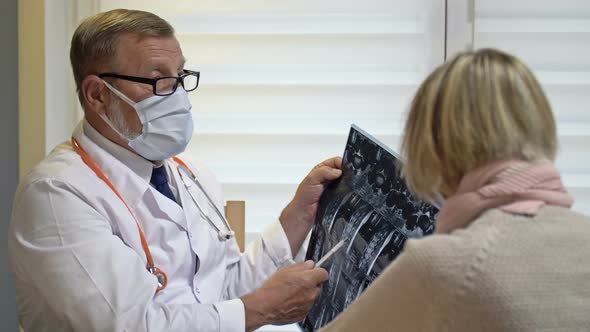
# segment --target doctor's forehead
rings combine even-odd
[[[139,38],[136,36],[123,36],[118,44],[117,55],[117,59],[122,64],[140,71],[145,72],[159,71],[163,73],[176,72],[182,69],[186,61],[179,43],[175,37],[149,37]]]
[[[175,59],[161,58],[150,58],[145,60],[140,63],[141,67],[141,70],[152,72],[156,72],[167,75],[175,75],[180,73],[184,68],[186,61],[184,57]]]

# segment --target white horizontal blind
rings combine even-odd
[[[488,47],[495,47],[514,54],[520,58],[531,67],[543,86],[551,103],[557,120],[560,148],[557,164],[562,172],[565,184],[577,200],[573,208],[590,215],[590,18],[590,0],[519,0],[476,0],[475,5],[474,36],[473,40],[475,48]]]
[[[100,10],[124,7],[151,11],[167,19],[175,27],[190,69],[201,70],[201,86],[191,96],[195,121],[195,135],[188,152],[208,165],[218,176],[223,185],[226,199],[245,200],[247,232],[250,239],[277,218],[294,193],[297,185],[314,165],[328,157],[342,154],[350,124],[355,122],[396,149],[401,126],[402,115],[418,84],[435,65],[442,63],[444,55],[444,3],[437,0],[365,0],[314,1],[310,0],[265,0],[183,1],[161,2],[100,0]]]

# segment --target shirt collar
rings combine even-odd
[[[162,165],[162,162],[154,164],[154,163],[114,143],[105,137],[89,124],[85,118],[83,121],[83,132],[91,141],[110,154],[132,170],[136,174],[148,183],[150,182],[151,177],[154,166],[158,166]]]

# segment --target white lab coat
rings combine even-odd
[[[60,145],[22,181],[16,193],[8,243],[11,269],[15,278],[20,324],[28,331],[245,331],[244,307],[239,297],[253,290],[279,268],[294,262],[286,236],[279,222],[272,223],[264,232],[261,239],[252,243],[242,255],[235,240],[220,242],[216,232],[202,217],[182,184],[173,161],[165,161],[172,189],[181,207],[148,185],[153,164],[105,139],[84,120],[72,134],[117,188],[137,218],[144,232],[156,266],[168,275],[168,286],[156,295],[157,279],[146,270],[146,259],[135,222],[128,210],[111,190],[81,159],[68,142]],[[190,162],[184,158],[221,211],[223,207],[221,186],[204,166]],[[210,208],[208,215],[215,221],[219,221],[204,196],[197,191],[201,206]],[[305,254],[301,249],[295,260],[300,262]]]

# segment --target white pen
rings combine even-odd
[[[342,248],[344,247],[345,241],[346,240],[342,240],[339,242],[329,251],[316,263],[314,267],[316,268],[321,266],[324,263],[332,256],[336,253]]]

